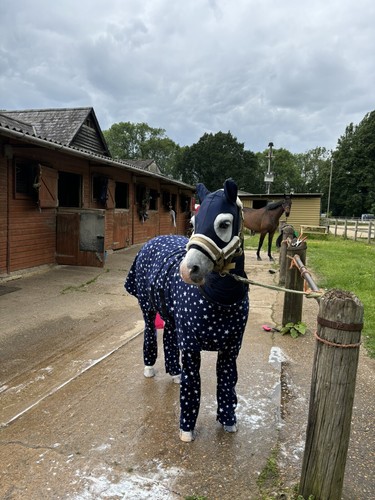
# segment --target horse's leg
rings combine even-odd
[[[166,321],[164,327],[163,336],[163,340],[164,356],[166,373],[168,373],[172,376],[174,383],[180,383],[181,377],[181,369],[179,360],[180,354],[178,345],[175,325],[170,323],[171,322]]]
[[[262,247],[266,233],[261,233],[260,235],[258,247],[257,252],[257,260],[262,260],[260,256],[260,251]]]
[[[272,242],[274,234],[275,231],[271,232],[269,232],[268,241],[268,256],[270,261],[274,261],[273,256],[272,258],[271,252]]]
[[[236,410],[237,403],[236,386],[238,377],[237,370],[237,359],[239,351],[239,348],[235,346],[230,349],[223,350],[218,352],[217,365],[216,363],[217,381],[217,420],[224,426],[224,430],[228,432],[237,432],[235,409]]]
[[[194,440],[194,430],[199,411],[201,388],[200,373],[201,355],[200,351],[194,351],[182,350],[181,354],[182,366],[180,393],[180,439],[186,442],[190,442]]]
[[[144,376],[148,378],[153,377],[155,373],[154,365],[156,361],[158,352],[157,341],[157,331],[155,327],[155,322],[156,312],[152,310],[143,313],[145,325],[144,332],[143,352],[144,364]]]

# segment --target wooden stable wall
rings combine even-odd
[[[14,194],[14,169],[12,160],[2,159],[0,166],[1,175],[1,199],[0,203],[1,221],[1,237],[2,243],[0,251],[0,273],[5,273],[21,269],[55,263],[56,225],[55,209],[39,210],[36,198]]]
[[[91,212],[104,213],[104,250],[115,250],[142,243],[160,234],[186,234],[190,215],[190,205],[186,211],[182,209],[181,199],[192,194],[186,191],[180,193],[180,187],[174,184],[161,184],[160,179],[145,175],[140,178],[134,172],[124,167],[89,162],[86,158],[79,157],[29,144],[25,145],[16,139],[9,140],[12,154],[5,158],[4,147],[0,151],[0,275],[37,266],[59,263],[78,265],[103,265],[102,258],[97,252],[81,252],[79,246],[79,229],[80,217],[83,212]],[[31,194],[23,196],[15,193],[15,159],[31,161],[43,175],[35,180],[44,179],[43,198],[41,203],[42,187],[36,188]],[[58,197],[58,178],[67,173],[80,174],[82,182],[78,207],[60,207]],[[140,181],[159,196],[156,205],[148,210],[148,220],[142,220],[139,215],[139,204],[136,199],[136,186]],[[99,202],[93,195],[93,176],[102,176],[108,179],[108,197],[106,202]],[[114,197],[116,182],[128,186],[128,207],[117,209]],[[174,226],[170,211],[166,207],[161,194],[167,191],[175,203],[176,226]]]
[[[8,162],[6,158],[0,154],[0,274],[7,272],[7,222],[8,218],[7,201],[7,187],[8,183],[7,178],[7,172]],[[0,146],[0,152],[1,150],[1,144]]]

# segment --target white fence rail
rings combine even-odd
[[[357,220],[345,219],[324,219],[321,224],[327,226],[329,234],[333,234],[335,236],[340,236],[346,239],[363,240],[367,240],[367,243],[375,243],[375,221],[362,222]]]

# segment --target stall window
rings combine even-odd
[[[177,206],[177,196],[176,194],[172,194],[171,197],[171,205],[170,209],[171,207],[175,212],[177,208],[176,204]]]
[[[156,190],[152,189],[150,189],[149,194],[149,209],[152,210],[157,210],[158,207],[157,200],[159,196],[159,194]]]
[[[58,198],[60,207],[75,207],[79,208],[81,205],[81,196],[82,176],[74,173],[59,171],[58,188]]]
[[[35,162],[24,160],[16,160],[15,165],[15,198],[31,198],[37,200],[38,198],[37,184],[38,180],[38,166]]]
[[[181,212],[189,212],[190,210],[191,198],[185,195],[180,195],[180,208]]]
[[[147,197],[146,190],[146,186],[142,184],[137,184],[136,187],[136,194],[135,198],[136,204],[140,206],[145,205],[147,204],[146,195]]]
[[[163,191],[162,194],[162,204],[164,209],[166,210],[170,210],[171,196],[169,192],[165,191]]]
[[[129,184],[121,182],[116,182],[115,189],[115,202],[116,208],[120,208],[127,209],[129,208]]]
[[[107,199],[108,179],[107,177],[98,175],[93,175],[92,180],[92,193],[93,201],[95,201],[100,204],[105,205]]]

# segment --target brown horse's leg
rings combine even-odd
[[[257,256],[257,260],[262,260],[260,256],[260,251],[262,247],[266,233],[261,233],[260,236],[258,247],[256,254]]]
[[[273,240],[274,232],[270,232],[268,238],[268,256],[270,261],[274,261],[274,260],[271,254],[272,240]]]

